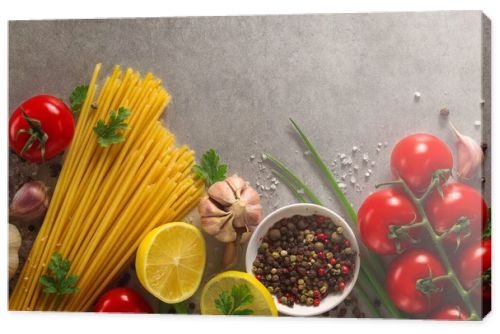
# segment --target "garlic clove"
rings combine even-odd
[[[231,215],[227,220],[220,230],[215,236],[219,241],[226,243],[235,241],[237,237],[237,234],[233,226],[233,216]]]
[[[218,203],[224,206],[229,206],[233,204],[236,200],[235,194],[233,190],[226,181],[221,181],[214,183],[208,190],[208,196]]]
[[[220,217],[228,215],[228,212],[221,210],[216,204],[216,203],[207,196],[206,196],[200,200],[198,207],[198,212],[201,218],[202,217]]]
[[[462,134],[455,128],[450,121],[450,126],[455,136],[458,156],[457,174],[459,178],[464,180],[468,180],[472,178],[476,175],[477,171],[481,165],[484,158],[484,155],[482,150],[478,143],[470,137]]]
[[[241,193],[240,199],[244,201],[246,204],[251,205],[255,205],[260,204],[260,197],[256,190],[253,187],[247,186]]]
[[[21,235],[19,231],[15,225],[9,223],[9,279],[13,277],[17,271],[19,264],[19,258],[18,253],[22,242]]]
[[[253,225],[255,226],[259,224],[262,218],[262,208],[260,204],[255,204],[257,205],[247,205],[246,207],[247,221],[247,225]]]
[[[222,216],[216,217],[218,216],[206,217],[201,217],[200,223],[205,232],[210,235],[217,235],[222,229],[224,225],[227,225],[229,220],[233,221],[232,220],[230,215],[225,215],[227,216]]]
[[[20,189],[18,189],[13,198],[9,210],[9,216],[15,219],[26,222],[35,220],[44,216],[48,207],[49,199],[47,188],[43,182],[39,181],[31,181],[22,185]]]
[[[241,178],[235,174],[236,175],[231,176],[226,179],[226,181],[231,188],[235,194],[235,196],[238,200],[241,196],[241,193],[248,187],[245,181]]]

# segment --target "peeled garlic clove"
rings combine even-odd
[[[223,206],[229,206],[233,204],[236,200],[235,194],[233,190],[226,181],[220,181],[215,183],[208,189],[208,193],[209,197],[215,201]]]
[[[457,174],[459,178],[464,180],[468,180],[472,178],[476,175],[478,169],[481,165],[484,158],[484,155],[482,150],[478,143],[468,136],[462,135],[450,122],[450,126],[455,136],[458,156]]]

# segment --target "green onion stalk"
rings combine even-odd
[[[372,303],[366,293],[366,291],[373,291],[392,318],[402,318],[402,314],[395,306],[389,298],[383,286],[376,277],[376,270],[382,268],[380,259],[361,245],[360,249],[362,257],[375,266],[375,268],[371,267],[363,262],[360,269],[359,280],[360,286],[356,285],[355,292],[362,300],[365,305],[369,308],[374,317],[381,317],[381,313]],[[340,188],[335,178],[308,138],[296,123],[291,118],[290,120],[300,137],[311,153],[316,163],[325,177],[331,189],[345,210],[351,222],[352,228],[357,222],[357,214],[350,202]],[[273,163],[277,170],[273,171],[277,176],[292,192],[299,202],[310,202],[315,204],[322,205],[319,199],[304,182],[297,177],[288,167],[270,154],[265,153],[266,158]]]

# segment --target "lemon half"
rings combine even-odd
[[[205,241],[200,231],[191,224],[180,222],[173,222],[158,227],[148,233],[139,246],[136,258],[136,272],[139,280],[145,289],[157,298],[166,303],[172,304],[186,300],[194,294],[199,287],[205,267],[206,257]]]
[[[201,314],[210,315],[222,315],[215,302],[224,291],[230,293],[233,287],[243,284],[247,285],[253,297],[252,302],[244,307],[253,311],[252,315],[263,316],[277,316],[278,312],[272,296],[262,283],[258,281],[255,277],[245,272],[233,271],[228,271],[217,275],[214,277],[204,286],[200,302]]]

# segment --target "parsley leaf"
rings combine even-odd
[[[131,115],[130,111],[124,107],[120,107],[118,111],[111,111],[109,119],[107,125],[104,120],[98,120],[96,126],[92,129],[98,137],[98,141],[99,145],[103,147],[107,147],[112,144],[123,142],[125,141],[122,130],[126,130],[129,128],[127,123],[124,121]]]
[[[215,183],[219,181],[223,181],[226,177],[228,167],[224,164],[219,164],[220,159],[217,153],[214,149],[210,149],[203,154],[201,158],[201,163],[194,166],[193,169],[197,174],[201,178],[205,180],[208,187]]]
[[[73,112],[75,114],[80,112],[86,97],[88,90],[88,85],[80,85],[75,88],[72,92],[69,98],[70,103],[70,107]]]
[[[249,305],[253,302],[253,296],[250,291],[249,287],[245,284],[242,284],[233,286],[230,294],[227,290],[220,293],[218,298],[215,301],[215,306],[222,314],[227,315],[251,315],[255,312],[249,308],[241,309],[242,306]]]
[[[47,294],[55,294],[57,297],[57,303],[59,303],[63,295],[79,292],[79,288],[75,286],[79,279],[79,275],[68,275],[71,265],[70,261],[64,259],[60,253],[56,252],[52,254],[51,259],[48,264],[48,267],[51,273],[50,275],[42,275],[39,280],[39,283],[44,287],[43,292]]]

